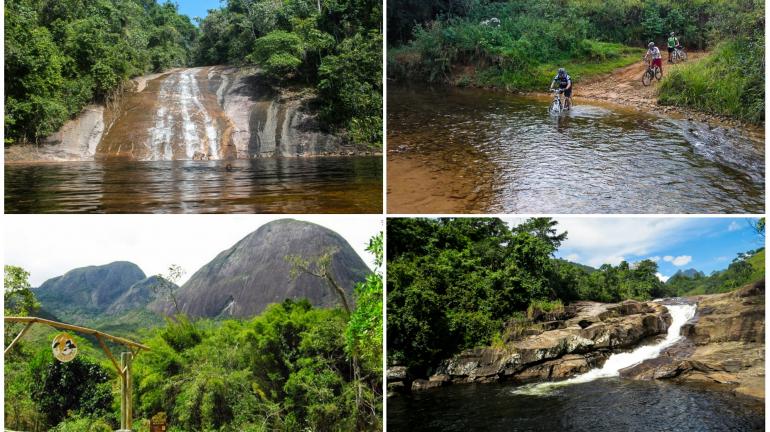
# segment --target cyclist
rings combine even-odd
[[[648,57],[650,58],[649,67],[652,68],[655,66],[659,67],[662,74],[662,64],[660,50],[656,47],[654,42],[650,41],[648,45],[648,50],[644,56],[644,60],[647,61]]]
[[[667,41],[668,57],[668,63],[672,63],[672,55],[673,51],[677,48],[679,48],[679,43],[678,38],[675,37],[675,33],[671,32],[669,37]]]
[[[564,108],[566,110],[571,108],[572,84],[571,77],[567,73],[564,68],[559,68],[557,74],[553,80],[551,84],[550,89],[554,89],[554,84],[558,83],[559,87],[563,92],[565,97]]]

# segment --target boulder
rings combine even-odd
[[[619,304],[605,304],[593,302],[579,302],[567,307],[562,315],[565,319],[542,322],[534,325],[534,335],[517,327],[516,333],[523,336],[508,341],[501,347],[482,347],[466,350],[442,362],[436,370],[436,376],[442,376],[442,382],[462,383],[475,382],[490,382],[506,379],[524,382],[567,378],[602,365],[612,350],[634,346],[646,338],[666,333],[672,318],[664,306],[650,302],[627,301]],[[425,383],[418,383],[417,388],[424,389]],[[521,325],[511,322],[508,326]]]
[[[738,395],[764,401],[764,280],[729,293],[697,296],[691,299],[699,304],[694,319],[682,328],[683,340],[666,350],[658,357],[621,371],[621,376],[634,379],[667,379],[677,381],[713,385]]]

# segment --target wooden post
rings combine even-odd
[[[133,414],[132,409],[132,384],[131,367],[133,358],[133,354],[130,352],[121,352],[121,369],[120,373],[121,383],[121,431],[131,431],[132,427],[132,418]]]

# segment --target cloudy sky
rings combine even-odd
[[[715,270],[721,270],[727,267],[738,252],[743,252],[763,246],[758,237],[749,224],[750,218],[620,218],[604,217],[598,218],[558,217],[559,229],[568,231],[568,238],[557,253],[558,257],[594,267],[607,263],[615,265],[624,260],[630,262],[651,259],[658,263],[660,272],[659,277],[664,280],[680,269],[694,268],[708,274]],[[513,224],[519,223],[520,219],[506,219]]]
[[[100,265],[120,260],[135,262],[148,275],[164,273],[170,264],[178,264],[186,271],[184,281],[215,256],[264,224],[282,217],[258,215],[47,215],[4,215],[4,264],[22,266],[31,273],[30,280],[33,286],[38,286],[47,279],[61,275],[71,269],[91,265]],[[369,238],[384,229],[379,215],[366,216],[323,215],[319,216],[293,216],[293,218],[313,222],[331,229],[342,235],[369,266],[373,268],[373,257],[365,251]]]

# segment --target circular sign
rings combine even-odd
[[[52,348],[53,354],[55,358],[62,362],[68,362],[72,360],[76,357],[78,349],[74,339],[68,333],[60,333],[53,339]]]

